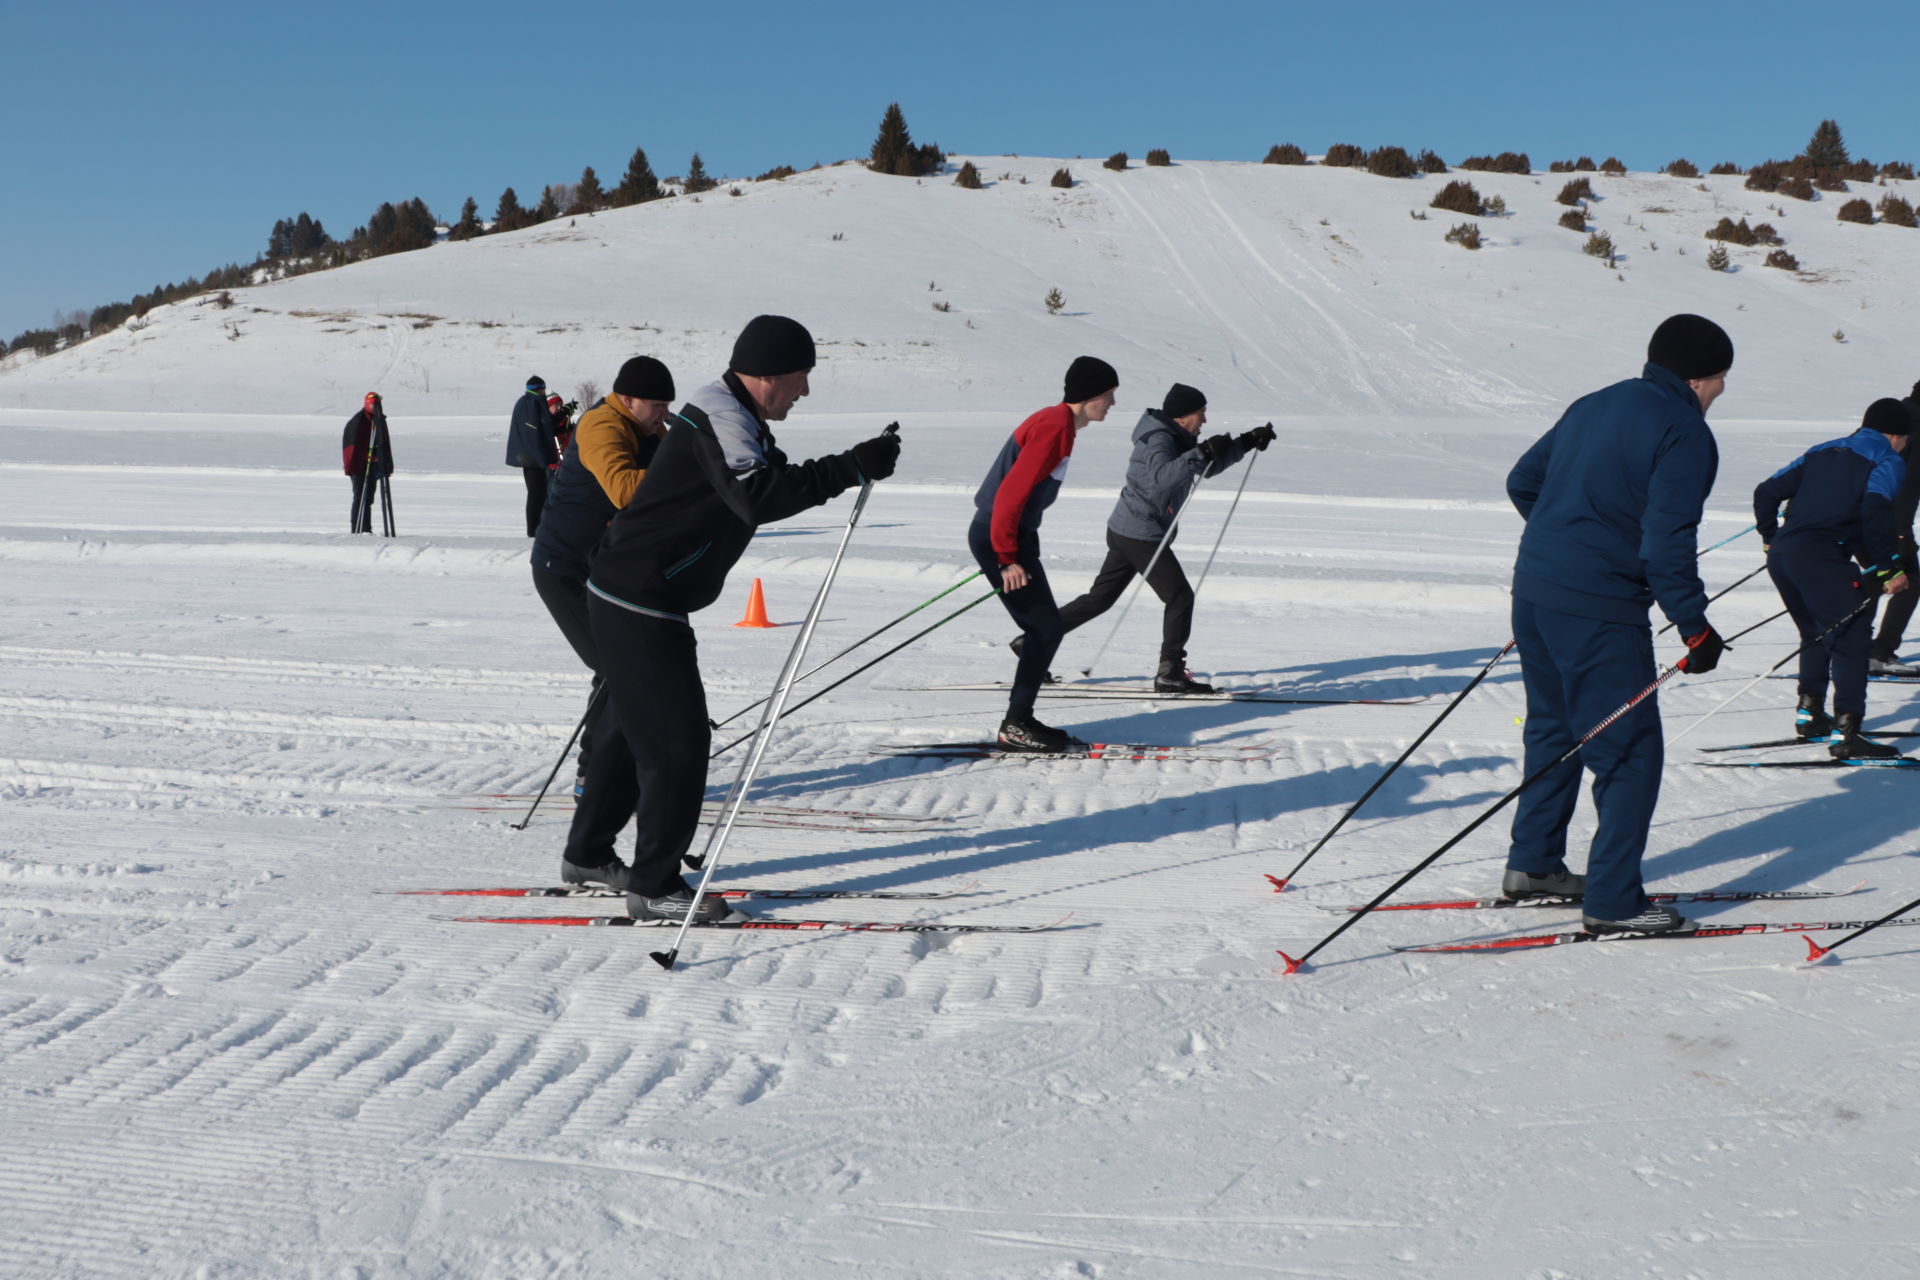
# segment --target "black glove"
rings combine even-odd
[[[1246,449],[1262,451],[1277,438],[1271,422],[1259,428],[1252,429],[1244,433],[1238,438],[1238,442]]]
[[[849,451],[863,478],[868,481],[885,480],[893,474],[901,447],[898,434],[886,433],[857,444]]]
[[[1716,667],[1721,656],[1728,647],[1715,629],[1709,623],[1703,631],[1684,639],[1689,651],[1683,660],[1685,673],[1695,675],[1709,673]]]
[[[1226,455],[1232,444],[1232,438],[1225,434],[1218,434],[1199,443],[1198,450],[1202,457],[1210,464],[1218,462]]]

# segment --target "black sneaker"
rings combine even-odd
[[[1063,730],[1044,725],[1028,713],[1004,719],[997,736],[997,742],[1004,749],[1012,751],[1033,751],[1037,752],[1062,751],[1079,742]]]
[[[1660,904],[1650,904],[1637,914],[1624,919],[1603,919],[1591,916],[1583,916],[1583,929],[1592,934],[1689,932],[1698,927],[1697,923],[1682,916],[1671,907]]]
[[[1920,668],[1900,661],[1893,657],[1885,658],[1871,657],[1868,666],[1869,675],[1905,678],[1920,677]]]
[[[1154,692],[1177,694],[1211,694],[1219,691],[1213,686],[1194,680],[1190,671],[1182,663],[1162,663],[1154,682]]]
[[[580,886],[598,885],[621,891],[630,891],[630,868],[616,857],[603,864],[588,866],[567,861],[563,855],[561,878],[563,884]]]
[[[1852,713],[1840,713],[1835,720],[1835,739],[1829,746],[1829,755],[1836,760],[1883,760],[1899,758],[1901,754],[1897,749],[1862,736],[1860,729],[1860,717]]]
[[[1584,897],[1586,876],[1572,873],[1563,868],[1557,872],[1541,875],[1509,869],[1504,873],[1501,892],[1503,897],[1517,899],[1551,896],[1579,899]]]
[[[1799,697],[1795,714],[1795,732],[1798,737],[1811,740],[1823,740],[1833,732],[1833,721],[1824,710],[1824,698],[1804,694]]]
[[[653,895],[628,892],[627,906],[629,917],[638,920],[654,920],[678,922],[686,919],[693,904],[694,890],[684,884],[666,893]],[[693,915],[693,924],[715,923],[731,914],[731,908],[726,900],[715,894],[710,894],[701,900],[698,910]]]

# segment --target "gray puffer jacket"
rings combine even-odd
[[[1157,543],[1164,535],[1192,486],[1195,476],[1208,466],[1198,450],[1198,439],[1156,409],[1147,410],[1132,433],[1133,449],[1120,498],[1108,522],[1109,529],[1122,537]],[[1207,471],[1209,475],[1217,474],[1245,456],[1246,448],[1235,439],[1224,456]]]

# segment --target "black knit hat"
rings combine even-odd
[[[1162,413],[1170,419],[1177,419],[1203,410],[1207,405],[1206,396],[1196,388],[1176,382],[1171,387],[1163,400]]]
[[[1095,357],[1083,355],[1075,358],[1066,373],[1064,381],[1063,402],[1071,404],[1085,403],[1120,385],[1117,373],[1108,363]]]
[[[536,375],[528,377],[525,388],[529,393],[543,391],[546,385],[544,381],[541,377]]]
[[[644,400],[669,401],[675,398],[675,389],[671,373],[660,360],[648,356],[636,356],[626,361],[621,367],[613,383],[612,391],[616,394]]]
[[[750,376],[769,377],[812,369],[816,364],[816,350],[812,335],[801,323],[783,316],[761,315],[751,320],[741,332],[733,348],[729,367],[733,372]]]
[[[1688,381],[1711,377],[1728,371],[1733,363],[1734,349],[1730,338],[1720,326],[1703,317],[1690,314],[1679,314],[1668,318],[1659,325],[1649,343],[1646,360]]]
[[[1869,429],[1891,436],[1906,436],[1912,433],[1912,416],[1906,403],[1892,398],[1881,398],[1872,403],[1865,412],[1861,425],[1862,429]]]

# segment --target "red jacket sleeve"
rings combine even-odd
[[[996,492],[990,521],[990,540],[998,562],[1004,565],[1017,561],[1019,531],[1024,509],[1035,488],[1072,452],[1074,437],[1072,410],[1062,403],[1036,413],[1014,431],[1020,452]]]

